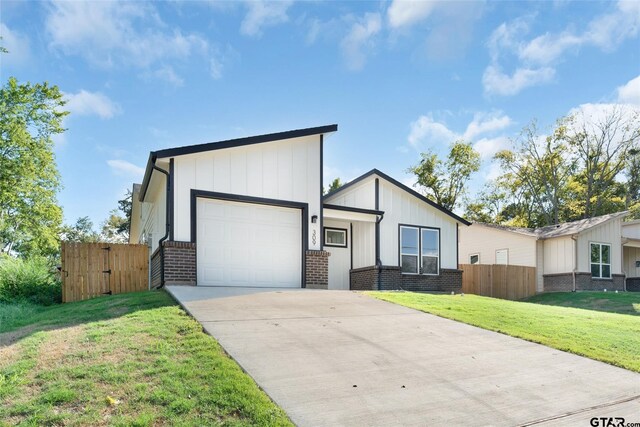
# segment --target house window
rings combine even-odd
[[[590,253],[591,269],[592,278],[611,278],[610,244],[592,243],[590,245],[591,249]]]
[[[500,250],[496,250],[495,255],[495,264],[500,265],[508,265],[508,249],[502,249]]]
[[[413,226],[400,226],[400,265],[402,273],[416,274],[439,275],[439,257],[440,251],[439,230],[430,228]]]
[[[347,247],[347,230],[345,229],[332,228],[324,227],[324,242],[325,246],[340,247]]]
[[[479,254],[471,254],[469,257],[469,264],[479,264],[479,260],[480,258]]]

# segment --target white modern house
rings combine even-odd
[[[614,290],[640,290],[640,221],[624,222],[629,213],[625,211],[607,215],[535,229],[522,228],[480,223],[475,223],[461,230],[459,260],[460,264],[506,264],[536,267],[537,281],[537,291]]]
[[[326,137],[337,131],[337,124],[155,151],[150,154],[142,184],[134,184],[130,243],[147,243],[151,249],[151,282],[154,287],[170,284],[184,284],[201,286],[225,286],[350,289],[393,289],[456,290],[461,288],[461,272],[458,268],[458,233],[468,222],[379,171],[374,169],[323,198],[323,145]]]

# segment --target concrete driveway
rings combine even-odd
[[[554,425],[590,426],[591,417],[624,417],[627,422],[640,422],[640,374],[560,351],[346,291],[281,290],[181,287],[166,288],[288,414],[300,426],[419,425]]]

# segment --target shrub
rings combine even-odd
[[[0,302],[17,302],[24,301],[44,305],[49,305],[61,302],[62,291],[60,281],[53,265],[45,257],[34,257],[27,259],[14,258],[6,256],[0,258]]]

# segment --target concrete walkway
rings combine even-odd
[[[640,374],[574,355],[346,291],[333,291],[174,287],[166,288],[284,410],[300,426],[481,425],[504,426],[527,425],[566,425],[589,426],[591,417],[624,417],[627,422],[640,422]]]

